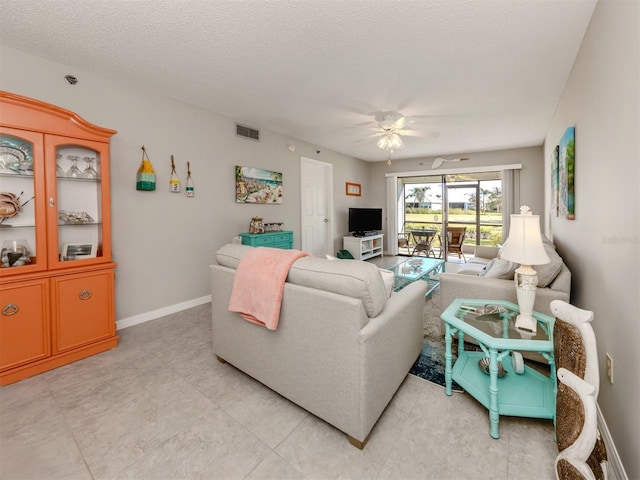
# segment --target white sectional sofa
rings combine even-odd
[[[427,283],[416,281],[397,293],[392,293],[375,265],[355,260],[330,260],[308,256],[296,260],[291,267],[285,284],[280,317],[275,331],[245,320],[228,309],[236,268],[240,260],[252,247],[228,244],[215,254],[216,262],[211,268],[213,351],[218,358],[229,363],[345,433],[353,445],[363,448],[373,427],[419,355],[423,344],[423,313]]]
[[[505,300],[517,303],[516,292],[513,279],[515,269],[520,266],[499,258],[499,249],[495,247],[489,247],[477,246],[474,256],[455,273],[440,273],[441,308],[443,312],[455,298],[475,298],[493,300]],[[570,301],[571,278],[570,271],[557,252],[552,242],[543,236],[545,250],[551,261],[549,264],[532,267],[538,272],[538,286],[535,299],[534,310],[547,315],[553,316],[550,307],[551,301],[555,300]]]

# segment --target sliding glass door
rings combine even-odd
[[[465,227],[465,245],[496,245],[502,242],[503,236],[502,207],[502,180],[500,171],[449,175],[421,176],[398,178],[399,199],[403,204],[398,206],[398,232],[403,234],[411,240],[413,230],[433,230],[436,238],[432,245],[435,252],[441,255],[447,236],[442,234],[449,227]],[[411,245],[407,252],[412,252]]]

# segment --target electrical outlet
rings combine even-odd
[[[611,355],[608,353],[606,353],[606,371],[607,377],[610,383],[613,384],[613,361]]]

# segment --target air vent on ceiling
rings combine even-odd
[[[236,135],[239,136],[254,140],[259,141],[260,137],[259,130],[236,123]]]

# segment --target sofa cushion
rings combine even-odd
[[[377,316],[384,308],[387,298],[384,281],[378,267],[374,264],[358,260],[350,260],[330,261],[323,258],[311,257],[305,257],[296,261],[290,269],[287,282],[332,292],[360,299],[367,313],[370,318]]]
[[[536,265],[532,267],[537,271],[538,280],[538,287],[544,288],[550,285],[560,272],[562,268],[563,262],[556,250],[554,245],[545,237],[543,237],[543,243],[545,250],[550,259],[550,263],[542,265]]]
[[[485,264],[481,263],[475,263],[467,262],[458,269],[456,273],[459,274],[478,276],[485,270]]]
[[[395,275],[392,271],[385,269],[379,268],[379,271],[382,277],[385,286],[385,290],[388,298],[392,294],[395,281]],[[325,258],[328,260],[341,260],[329,254],[325,254]]]
[[[484,277],[489,278],[508,279],[509,280],[514,278],[514,272],[519,266],[518,264],[501,258],[496,258],[491,265],[489,269],[488,267]]]
[[[387,297],[391,296],[395,282],[395,275],[392,271],[385,269],[380,268],[379,271],[382,277]]]

